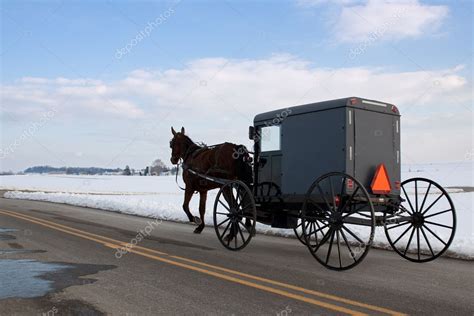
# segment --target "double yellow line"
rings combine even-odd
[[[143,247],[137,245],[132,248],[126,248],[129,252],[162,262],[215,277],[221,279],[239,284],[300,301],[340,313],[358,316],[367,314],[356,310],[350,309],[354,307],[380,313],[391,315],[404,315],[404,314],[388,309],[328,294],[257,276],[222,267],[209,264],[179,256],[172,255],[156,250]],[[20,219],[98,243],[113,249],[119,249],[128,245],[128,243],[92,233],[24,214],[5,210],[0,210],[0,214]],[[345,307],[328,302],[313,298],[314,297],[351,306],[351,308]],[[293,292],[286,291],[291,289]],[[261,283],[253,282],[257,281]]]

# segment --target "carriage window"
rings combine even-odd
[[[271,151],[275,151],[280,150],[280,126],[267,126],[261,128],[261,150],[262,152]]]

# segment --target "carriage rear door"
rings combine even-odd
[[[258,149],[259,155],[258,160],[257,183],[257,195],[267,195],[265,194],[274,195],[277,191],[281,193],[281,164],[282,160],[281,141],[281,125],[274,125],[272,126],[263,126],[258,128],[259,141],[258,142]],[[259,187],[265,192],[259,192]]]

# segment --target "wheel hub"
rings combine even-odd
[[[343,218],[341,213],[336,212],[332,213],[332,214],[330,219],[332,224],[332,227],[338,230],[342,228],[343,224]]]
[[[412,219],[412,223],[414,227],[418,228],[422,226],[423,226],[424,222],[424,215],[418,212],[417,212],[413,214]]]

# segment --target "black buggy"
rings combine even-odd
[[[297,237],[317,260],[327,268],[338,270],[350,269],[362,261],[372,245],[376,226],[383,226],[388,241],[392,248],[403,257],[413,262],[427,262],[439,257],[447,250],[454,237],[456,225],[455,208],[446,190],[433,181],[423,178],[414,178],[401,182],[400,125],[400,115],[396,105],[354,97],[286,108],[257,115],[249,131],[249,137],[254,140],[253,183],[250,187],[240,181],[228,181],[213,178],[223,184],[217,195],[214,206],[214,227],[220,242],[229,250],[241,250],[248,244],[255,233],[256,222],[279,228],[293,229]]]

